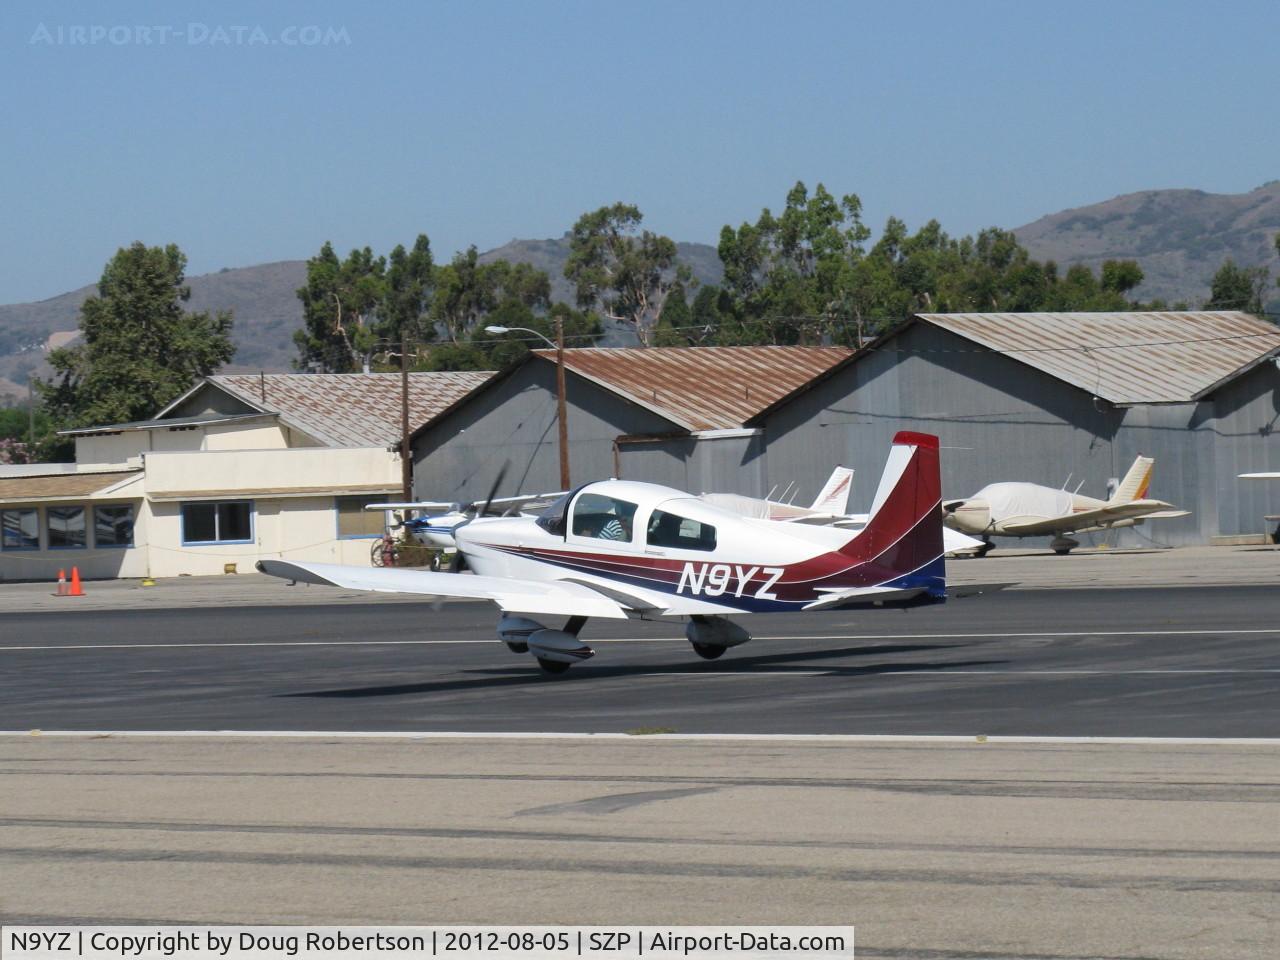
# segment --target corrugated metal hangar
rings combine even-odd
[[[892,435],[902,429],[938,433],[943,443],[944,496],[965,498],[990,482],[1021,479],[1105,498],[1108,480],[1122,476],[1139,453],[1156,458],[1151,495],[1191,511],[1189,518],[1157,521],[1120,533],[1123,543],[1187,544],[1264,531],[1263,515],[1280,511],[1280,485],[1239,481],[1241,471],[1280,470],[1280,446],[1271,437],[1280,415],[1280,329],[1246,314],[1231,312],[919,314],[857,352],[805,347],[674,348],[566,351],[570,448],[574,484],[614,475],[665,483],[685,489],[761,495],[793,485],[801,502],[813,496],[836,463],[856,468],[852,509],[869,506]],[[414,434],[415,492],[424,499],[464,499],[482,495],[504,462],[511,462],[502,493],[557,489],[555,353],[543,351],[471,392]]]
[[[747,426],[749,419],[853,354],[843,347],[740,347],[620,349],[566,349],[568,431],[574,484],[614,476],[665,483],[681,489],[763,493],[767,490],[761,430]],[[483,495],[505,463],[509,467],[499,495],[559,490],[555,351],[535,351],[422,426],[413,436],[415,496],[433,500],[466,500]]]

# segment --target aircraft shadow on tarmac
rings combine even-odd
[[[696,661],[649,664],[603,664],[577,668],[559,676],[548,676],[530,668],[528,663],[518,661],[505,668],[466,669],[464,678],[406,684],[384,685],[275,694],[281,698],[360,698],[471,690],[552,682],[660,675],[683,675],[710,672],[721,674],[732,672],[749,674],[760,668],[767,668],[772,673],[810,673],[814,669],[810,662],[846,657],[886,655],[966,647],[962,644],[905,644],[850,647],[781,654],[756,655],[712,662]],[[867,676],[880,674],[996,666],[1007,664],[1007,660],[912,661],[884,662],[868,665],[827,665],[823,671],[824,676]]]

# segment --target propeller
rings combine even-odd
[[[484,516],[488,511],[510,467],[510,460],[506,460],[501,466],[489,490],[482,507],[475,511],[454,528],[455,541],[458,545],[449,566],[449,572],[456,573],[461,571],[464,559],[457,536],[458,531],[478,517]]]
[[[506,460],[502,465],[491,487],[485,500],[484,505],[476,515],[481,516],[487,514],[488,510],[500,487],[510,466],[510,461]]]

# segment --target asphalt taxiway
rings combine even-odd
[[[486,603],[381,604],[19,613],[4,617],[0,729],[567,732],[674,731],[684,733],[823,734],[920,734],[1151,737],[1280,737],[1280,592],[1268,587],[1203,587],[1192,590],[1013,590],[918,610],[742,618],[757,639],[710,663],[694,656],[678,624],[592,620],[583,634],[598,655],[559,678],[545,678],[529,656],[511,654],[494,635],[495,614]]]

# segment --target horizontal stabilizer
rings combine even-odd
[[[872,587],[827,591],[823,591],[826,595],[805,605],[801,609],[808,611],[839,609],[859,607],[895,606],[908,604],[913,601],[933,602],[926,587],[898,588]]]

